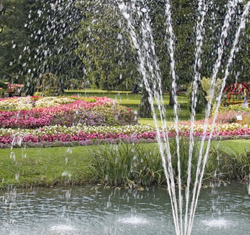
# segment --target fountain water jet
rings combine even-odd
[[[206,111],[206,115],[198,161],[191,205],[189,206],[191,176],[192,156],[194,143],[194,139],[193,135],[194,131],[195,109],[197,101],[195,97],[197,92],[200,75],[199,70],[201,63],[200,56],[202,52],[203,38],[203,27],[204,19],[206,15],[207,7],[204,1],[199,1],[198,8],[200,19],[197,23],[196,30],[196,46],[193,88],[192,94],[191,117],[190,145],[189,149],[188,172],[187,186],[185,195],[186,199],[184,226],[183,223],[183,203],[180,158],[181,160],[180,152],[178,122],[178,114],[177,110],[178,106],[177,98],[176,94],[177,90],[175,70],[174,47],[174,36],[172,24],[170,5],[170,1],[166,1],[166,9],[165,13],[167,16],[166,29],[169,36],[168,47],[170,58],[170,68],[172,80],[172,88],[174,96],[175,129],[176,133],[176,143],[178,163],[178,172],[177,179],[179,199],[177,200],[175,189],[174,173],[172,167],[171,154],[169,148],[168,130],[166,124],[166,118],[164,106],[162,101],[161,86],[161,80],[158,67],[156,63],[157,59],[154,50],[154,43],[148,17],[148,10],[144,1],[141,2],[143,6],[141,10],[133,0],[129,11],[136,12],[141,18],[144,13],[144,19],[146,23],[141,23],[142,40],[146,40],[140,48],[134,26],[128,12],[128,6],[121,1],[117,1],[120,10],[127,22],[128,29],[134,46],[138,52],[140,64],[139,69],[142,75],[145,87],[149,94],[151,107],[157,131],[157,138],[163,163],[163,166],[169,190],[168,190],[171,202],[176,234],[191,234],[194,220],[195,212],[197,205],[209,149],[217,115],[221,100],[223,90],[225,86],[226,80],[229,74],[229,68],[232,62],[236,46],[238,42],[241,30],[244,28],[247,15],[248,15],[250,2],[247,3],[238,28],[228,62],[226,66],[226,70],[216,108],[205,154],[203,156],[203,150],[208,124],[208,120],[211,110],[211,104],[214,96],[215,82],[220,67],[225,45],[225,40],[228,35],[228,31],[231,20],[238,2],[237,0],[228,1],[227,11],[222,29],[218,51],[218,57],[215,63],[213,72],[208,104]],[[156,100],[160,114],[162,129],[158,128],[157,120],[153,103],[154,98]],[[149,44],[151,45],[151,54],[147,52],[150,51]],[[157,79],[150,80],[150,76]],[[146,36],[148,34],[148,41]]]

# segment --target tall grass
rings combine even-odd
[[[249,180],[250,168],[250,151],[246,149],[244,153],[239,153],[235,151],[232,147],[230,151],[223,149],[213,148],[210,153],[208,167],[209,173],[214,172],[214,176],[212,176],[216,179],[223,180]]]
[[[134,144],[130,145],[128,144],[120,143],[116,145],[102,146],[97,150],[90,151],[91,158],[92,156],[93,178],[97,181],[99,181],[104,184],[117,185],[125,185],[131,187],[138,185],[149,185],[156,182],[160,185],[164,180],[164,178],[160,154],[156,147],[150,148],[143,146],[143,144]]]
[[[118,145],[102,146],[90,152],[89,153],[92,159],[92,165],[93,179],[103,184],[116,185],[125,185],[131,187],[138,186],[147,186],[153,184],[159,184],[166,183],[165,177],[162,165],[162,160],[159,151],[158,146],[151,147],[142,143],[129,145],[122,143],[116,144]],[[188,175],[187,171],[189,152],[189,143],[188,139],[182,138],[180,141],[180,147],[182,180],[185,185]],[[176,142],[173,138],[170,142],[170,149],[172,156],[172,165],[176,176],[178,174],[177,165],[177,161]],[[192,179],[196,178],[195,177],[198,156],[197,145],[195,145],[192,164]]]

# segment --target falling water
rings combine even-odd
[[[214,95],[216,80],[217,76],[221,63],[222,56],[224,51],[225,41],[227,37],[230,24],[232,17],[232,15],[234,12],[238,2],[237,0],[233,0],[228,2],[228,9],[225,17],[223,26],[222,27],[222,31],[220,39],[220,43],[218,49],[218,57],[214,65],[213,73],[212,78],[209,97],[208,106],[206,110],[206,114],[203,132],[203,136],[202,138],[200,150],[196,175],[193,192],[193,197],[190,210],[190,218],[188,226],[188,234],[191,234],[195,212],[195,210],[197,203],[201,186],[203,175],[201,175],[201,170],[203,173],[205,166],[206,162],[208,153],[210,146],[208,143],[207,148],[207,150],[205,156],[203,156],[203,151],[206,134],[208,125],[208,120],[211,110],[211,105]],[[210,134],[209,143],[212,137],[213,130],[211,130]],[[214,124],[215,123],[216,117],[216,115],[213,120]],[[202,161],[203,159],[203,166],[201,166]],[[199,186],[198,190],[197,191],[198,184]]]
[[[223,82],[218,99],[218,101],[216,107],[215,114],[213,120],[212,126],[210,134],[208,141],[206,152],[204,156],[203,164],[199,182],[198,191],[196,192],[199,192],[201,187],[203,175],[204,175],[205,165],[208,157],[208,153],[211,141],[213,131],[214,131],[215,122],[220,104],[222,96],[223,91],[226,83],[226,80],[229,74],[229,69],[233,61],[233,57],[235,52],[236,47],[238,43],[241,31],[241,30],[245,28],[245,25],[246,19],[248,15],[250,6],[250,2],[249,1],[245,7],[245,8],[241,18],[240,23],[237,30],[233,44],[233,46],[230,52],[230,56],[227,63],[226,68],[225,74],[223,80]],[[194,212],[198,202],[198,198],[199,194],[198,193],[196,199],[195,203]],[[192,219],[193,220],[194,218],[194,214]]]
[[[178,186],[179,198],[177,203],[176,191],[174,180],[175,176],[172,168],[171,155],[169,148],[168,129],[166,123],[166,116],[161,93],[161,77],[157,63],[157,57],[154,50],[154,43],[151,29],[149,21],[148,9],[144,1],[141,1],[143,7],[138,7],[135,0],[132,0],[130,7],[121,1],[117,1],[120,10],[122,14],[127,21],[127,27],[129,31],[133,45],[138,50],[139,64],[139,70],[142,75],[145,87],[149,94],[149,98],[154,120],[157,130],[157,138],[163,162],[163,166],[167,181],[172,208],[173,218],[175,226],[176,234],[191,234],[193,225],[194,217],[200,191],[212,135],[222,95],[226,80],[229,74],[229,68],[232,62],[236,46],[238,42],[241,30],[244,28],[247,15],[248,15],[250,2],[247,3],[238,28],[228,62],[226,66],[226,70],[216,108],[212,126],[205,154],[203,154],[204,143],[208,125],[208,120],[211,110],[211,103],[214,96],[216,78],[220,67],[225,45],[225,40],[228,35],[229,26],[236,7],[239,1],[235,0],[229,1],[227,5],[227,11],[222,29],[217,53],[218,57],[214,65],[210,94],[210,98],[206,112],[206,116],[198,161],[191,205],[189,206],[191,171],[192,156],[194,143],[193,135],[194,131],[195,109],[197,100],[195,99],[200,79],[199,69],[201,65],[201,61],[200,57],[202,52],[203,38],[204,29],[203,25],[206,14],[207,8],[205,1],[200,0],[198,6],[198,14],[199,16],[196,27],[196,46],[193,87],[192,96],[190,141],[187,186],[185,197],[186,198],[184,226],[183,223],[183,213],[182,186],[181,177],[179,144],[178,127],[178,115],[177,110],[178,106],[176,92],[177,87],[176,82],[174,52],[174,36],[171,15],[171,8],[170,1],[166,1],[166,9],[165,13],[167,17],[166,28],[169,37],[168,46],[170,57],[170,68],[172,80],[172,89],[174,96],[175,106],[174,104],[176,138],[178,163]],[[140,44],[139,37],[136,33],[131,15],[136,14],[140,17],[144,17],[141,26],[141,39],[144,42]],[[154,99],[157,103],[161,118],[162,128],[158,128],[157,120],[153,103]],[[151,76],[155,79],[150,80]]]
[[[193,90],[191,95],[192,95],[191,115],[190,136],[189,156],[188,165],[188,175],[186,193],[185,195],[186,199],[186,206],[185,211],[186,209],[185,218],[185,231],[184,229],[185,234],[187,233],[188,225],[188,218],[189,198],[190,194],[191,174],[192,160],[194,144],[194,138],[193,134],[194,132],[195,110],[197,101],[195,98],[197,93],[198,87],[198,83],[200,80],[200,75],[199,70],[201,66],[201,60],[200,58],[202,51],[203,40],[204,28],[203,26],[205,17],[207,11],[207,7],[204,1],[200,0],[198,4],[198,12],[200,16],[200,20],[197,21],[196,30],[196,49],[195,56],[194,73]]]
[[[151,77],[147,73],[145,58],[148,58],[149,54],[144,52],[146,52],[146,48],[141,48],[139,45],[138,38],[135,32],[135,29],[132,23],[132,20],[128,12],[127,6],[122,2],[118,2],[120,10],[124,17],[127,21],[127,27],[128,27],[133,45],[137,50],[140,64],[139,65],[139,71],[141,72],[144,84],[146,89],[149,94],[149,98],[151,107],[153,113],[153,117],[157,131],[157,139],[160,146],[160,150],[162,158],[163,162],[164,172],[166,176],[167,183],[169,190],[170,197],[174,222],[176,228],[178,228],[178,207],[176,199],[174,179],[173,168],[172,168],[170,148],[169,147],[168,135],[165,135],[164,138],[165,142],[164,143],[167,147],[165,149],[161,138],[160,129],[157,123],[157,119],[153,102],[153,97],[148,78]],[[164,127],[167,132],[166,124],[166,120],[164,120],[162,115],[166,115],[162,111],[161,107],[165,108],[158,101],[158,107],[160,107],[159,112],[160,110],[161,121],[164,122]],[[136,9],[136,2],[132,0],[131,6],[129,10],[136,12],[141,12],[140,9]],[[164,150],[166,150],[168,159],[169,166],[167,170]],[[158,96],[157,91],[154,91],[154,96],[157,100]],[[152,64],[147,64],[148,68],[152,68]],[[148,42],[142,45],[148,45]],[[157,83],[161,85],[161,82]],[[148,28],[149,30],[149,26],[147,23]]]

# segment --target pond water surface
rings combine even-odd
[[[175,234],[172,217],[171,207],[167,191],[168,190],[155,187],[145,188],[144,191],[128,190],[116,188],[102,189],[104,187],[94,186],[75,187],[40,188],[0,191],[0,234],[22,235],[33,234],[70,234],[74,235],[81,234],[120,234],[124,235],[143,234]],[[214,235],[235,234],[246,235],[250,234],[250,198],[246,185],[237,183],[225,186],[224,185],[206,188],[202,189],[195,218],[194,226],[192,234],[209,234]]]

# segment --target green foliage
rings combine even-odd
[[[162,167],[161,158],[156,148],[151,149],[146,147],[142,146],[142,144],[128,145],[123,143],[117,144],[119,145],[102,146],[97,150],[92,151],[89,153],[92,158],[92,166],[93,178],[98,181],[104,184],[119,185],[128,185],[129,187],[133,187],[136,185],[140,185],[145,186],[150,184],[155,183],[161,184],[164,180],[164,175]]]
[[[219,96],[223,81],[223,79],[216,79],[214,89],[214,94],[213,99],[211,95],[212,89],[211,91],[212,85],[212,79],[210,78],[203,77],[201,80],[201,84],[202,88],[206,93],[206,98],[207,102],[211,103],[213,105],[217,103],[216,98]]]
[[[32,186],[44,186],[82,184],[90,181],[92,182],[96,181],[113,184],[118,183],[118,179],[123,184],[132,185],[138,182],[143,185],[154,183],[161,184],[165,182],[165,177],[163,171],[158,149],[156,144],[125,145],[120,144],[118,145],[94,146],[77,147],[29,148],[0,149],[0,188],[11,186],[17,186],[21,187]],[[249,149],[243,149],[242,146],[249,146],[249,140],[240,140],[236,141],[226,141],[220,142],[219,149],[211,149],[206,168],[205,178],[214,179],[217,172],[216,177],[223,180],[232,179],[246,179],[249,173],[250,156]],[[181,164],[184,171],[187,164],[185,157]],[[130,179],[137,179],[137,182],[128,179],[125,172],[133,178]],[[230,145],[231,149],[225,149],[225,145]],[[195,159],[193,169],[197,168]],[[219,145],[217,141],[213,144],[213,146]],[[135,172],[129,172],[130,168]],[[184,149],[180,155],[183,155]],[[138,164],[136,167],[133,163]],[[108,179],[105,177],[107,173]],[[19,176],[17,180],[15,176]],[[172,148],[175,146],[171,144]]]
[[[189,151],[189,147],[190,145],[189,138],[182,137],[181,136],[179,145],[180,147],[179,152],[180,150],[180,162],[181,176],[182,184],[185,185],[187,181],[188,175],[188,171]],[[178,166],[177,149],[177,143],[175,138],[174,138],[170,140],[170,147],[172,159],[172,164],[175,174],[175,178],[177,183]],[[196,172],[198,160],[198,153],[199,147],[197,142],[195,142],[192,155],[191,168],[191,183],[193,183],[195,179]]]
[[[6,89],[7,87],[7,83],[3,81],[0,80],[0,87],[3,87],[1,88]]]
[[[161,184],[166,182],[162,165],[162,160],[158,148],[148,148],[140,144],[129,145],[122,143],[117,145],[105,146],[101,146],[100,149],[90,152],[91,157],[92,156],[93,176],[96,180],[104,184],[119,185],[138,185],[142,186],[149,185],[154,183]],[[188,176],[189,143],[189,140],[186,138],[180,138],[180,153],[181,159],[180,164],[182,175],[182,182],[184,186]],[[176,180],[177,182],[178,167],[178,163],[176,143],[176,139],[170,139],[170,148],[172,159],[172,164]],[[195,177],[198,157],[197,144],[195,144],[192,159],[191,180],[194,181]]]
[[[0,89],[0,97],[3,97],[5,93],[6,90],[1,88]]]
[[[39,77],[39,78],[36,86],[39,93],[40,91],[40,96],[52,96],[56,94],[59,90],[59,79],[54,74],[50,73],[46,73]]]
[[[42,74],[47,72],[55,74],[60,80],[60,89],[62,90],[65,81],[73,77],[78,79],[83,77],[83,64],[74,51],[77,46],[77,41],[74,34],[78,27],[79,22],[82,18],[81,12],[75,6],[76,0],[64,0],[60,1],[54,0],[48,2],[44,0],[40,1],[18,0],[8,1],[10,0],[4,0],[0,2],[3,4],[3,9],[0,13],[0,76],[13,80],[13,83],[24,83],[26,94],[32,95],[36,89],[37,78]]]
[[[220,107],[219,112],[223,112],[224,110],[224,112],[232,110],[235,111],[241,111],[250,112],[250,108],[243,108],[242,105],[230,105],[228,106]]]

